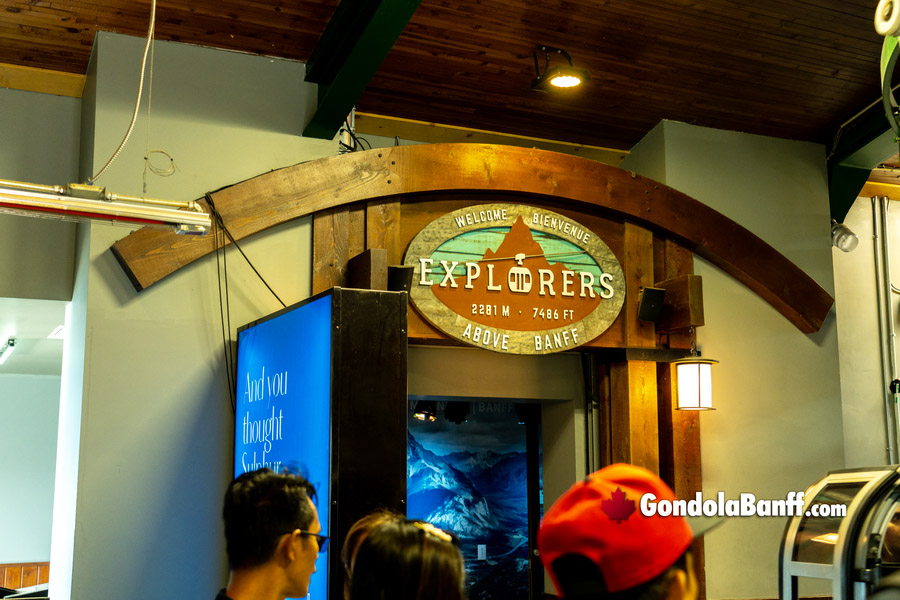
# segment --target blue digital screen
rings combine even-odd
[[[265,467],[278,471],[286,467],[303,473],[317,489],[317,511],[323,534],[327,535],[329,519],[331,354],[331,310],[332,298],[329,294],[246,328],[238,333],[234,475]],[[327,596],[327,558],[324,552],[319,557],[309,588],[308,600],[325,600]]]

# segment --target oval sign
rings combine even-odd
[[[595,338],[608,328],[617,317],[624,302],[625,280],[621,266],[608,246],[586,227],[562,215],[535,207],[507,204],[486,204],[455,211],[435,220],[420,231],[411,242],[404,258],[404,264],[415,267],[410,294],[412,302],[425,318],[441,331],[464,343],[502,353],[519,354],[545,354],[573,349]]]

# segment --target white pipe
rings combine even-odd
[[[892,396],[887,388],[887,384],[892,378],[888,375],[891,371],[886,331],[887,331],[886,314],[888,310],[885,306],[885,293],[883,247],[879,239],[882,234],[881,215],[879,209],[879,197],[872,197],[873,242],[875,255],[876,297],[882,368],[882,378],[881,389],[884,396],[885,424],[888,444],[887,451],[887,459],[890,464],[897,464],[897,451],[894,430],[894,424],[895,420],[893,407]]]

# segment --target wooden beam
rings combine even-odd
[[[551,140],[529,136],[501,133],[478,129],[361,112],[357,111],[355,115],[356,134],[361,135],[371,135],[430,143],[477,143],[507,145],[534,148],[578,156],[614,166],[618,166],[628,154],[628,150],[601,147],[562,141]]]
[[[9,64],[0,64],[0,87],[78,98],[82,97],[86,76],[70,73]]]
[[[442,192],[478,192],[479,200],[494,195],[518,194],[566,203],[585,211],[600,211],[629,220],[667,236],[727,272],[771,304],[805,334],[818,331],[834,302],[830,295],[809,276],[757,236],[730,219],[685,194],[637,174],[578,157],[532,149],[474,144],[435,144],[392,147],[325,158],[274,171],[212,193],[215,203],[237,240],[286,221],[340,205],[406,195]],[[187,238],[163,231],[144,228],[115,243],[113,251],[137,288],[141,290],[215,249],[210,238]]]
[[[865,184],[857,196],[862,197],[887,197],[892,200],[900,200],[900,185],[875,182],[870,181]]]
[[[660,467],[659,462],[657,388],[656,363],[645,361],[628,361],[623,363],[613,363],[610,368],[611,408],[610,413],[611,447],[611,462],[623,462],[642,466],[658,474]]]
[[[666,290],[664,299],[662,316],[656,325],[657,332],[663,333],[686,332],[695,327],[703,326],[705,322],[702,291],[702,278],[696,275],[687,274],[664,281],[655,283],[654,286]]]
[[[700,438],[700,414],[695,411],[678,411],[674,409],[675,405],[671,380],[671,365],[661,361],[657,366],[657,381],[660,459],[660,475],[672,488],[678,498],[691,499],[698,491],[702,491],[702,468]],[[693,257],[691,252],[666,239],[663,245],[663,260],[665,268],[662,274],[668,280],[657,285],[684,280],[690,282],[694,278]],[[706,600],[705,559],[704,541],[702,537],[694,541],[692,548],[694,556],[694,565],[699,587],[699,600]],[[670,348],[690,348],[696,333],[690,332],[669,334],[668,339]],[[702,296],[698,303],[702,321]]]

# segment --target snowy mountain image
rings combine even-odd
[[[424,519],[457,535],[466,565],[467,588],[470,600],[525,600],[528,596],[527,474],[524,431],[515,418],[508,417],[482,415],[486,422],[457,425],[442,423],[424,423],[411,419],[409,423],[407,463],[407,513],[410,518]]]
[[[499,525],[498,517],[493,515],[486,499],[476,488],[468,476],[453,466],[452,462],[436,455],[419,444],[410,431],[408,439],[407,476],[407,511],[409,515],[426,520],[439,527],[453,532],[461,538],[483,537],[485,532]]]

